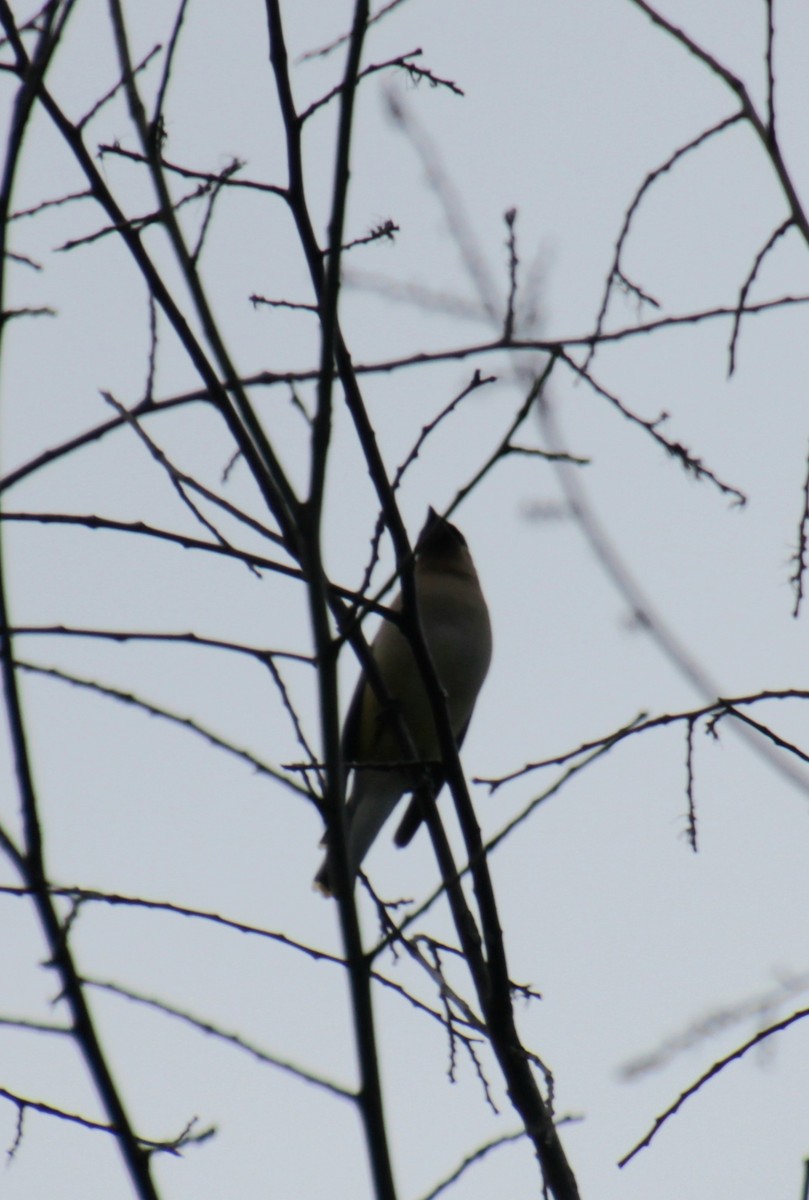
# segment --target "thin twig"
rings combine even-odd
[[[0,1097],[14,1104],[19,1110],[21,1119],[26,1109],[71,1123],[77,1124],[86,1129],[118,1136],[118,1131],[111,1125],[89,1119],[79,1114],[12,1092],[0,1086]],[[140,1146],[152,1152],[179,1154],[185,1146],[204,1142],[214,1135],[215,1127],[209,1127],[197,1133],[192,1133],[190,1125],[178,1138],[171,1141],[154,1141],[137,1134],[137,1140]],[[18,1137],[12,1150],[20,1143]],[[14,1155],[10,1151],[9,1158]]]
[[[618,1161],[617,1165],[623,1169],[640,1151],[648,1146],[664,1123],[680,1109],[685,1102],[728,1065],[744,1056],[749,1050],[770,1037],[809,1015],[809,1008],[805,1008],[759,1032],[728,1055],[718,1060],[691,1085],[683,1091],[675,1102],[656,1118],[653,1125],[643,1139]]]
[[[297,662],[311,666],[314,662],[311,656],[283,650],[272,650],[226,640],[207,637],[191,632],[112,630],[51,625],[47,626],[0,626],[0,632],[14,636],[51,636],[85,638],[120,642],[141,641],[219,649],[253,658],[265,665],[273,657]]]
[[[256,773],[268,776],[303,797],[310,798],[311,791],[277,769],[264,762],[251,752],[236,746],[188,716],[179,715],[129,692],[52,667],[47,667],[18,659],[16,664],[19,669],[31,674],[55,679],[75,687],[87,690],[129,706],[183,728],[202,738],[211,745],[247,763]]]
[[[483,1159],[493,1150],[507,1144],[522,1140],[527,1137],[524,1129],[500,1135],[483,1144],[469,1155],[465,1157],[454,1171],[423,1196],[421,1200],[435,1200],[443,1192],[454,1183],[472,1166]]]
[[[741,507],[747,503],[747,496],[734,486],[724,482],[698,458],[693,455],[682,443],[668,439],[659,429],[664,417],[664,413],[653,419],[642,418],[635,413],[616,395],[597,382],[585,365],[579,365],[566,351],[559,351],[559,358],[579,377],[585,380],[595,393],[607,401],[629,421],[645,431],[672,458],[679,462],[685,470],[699,480],[708,480],[723,494],[732,498],[735,504]]]
[[[258,1061],[276,1068],[301,1080],[312,1084],[341,1098],[355,1099],[355,1092],[279,1056],[262,1049],[235,1032],[225,1030],[210,1022],[163,1000],[147,996],[112,981],[104,981],[85,977],[83,981],[85,986],[116,995],[144,1007],[153,1009],[191,1026],[201,1032],[245,1052]]]
[[[76,125],[77,130],[81,131],[120,91],[124,87],[125,81],[121,77],[108,92],[101,96],[83,116],[77,120]],[[134,68],[134,75],[142,72],[156,55],[161,52],[162,48],[161,44],[156,44]]]
[[[736,347],[740,329],[742,316],[745,311],[745,302],[760,267],[766,256],[780,238],[795,224],[794,218],[790,216],[774,230],[763,247],[758,253],[739,293],[739,300],[733,326],[729,348],[729,359],[728,376],[732,375],[735,369],[736,353]]]
[[[510,344],[514,333],[517,290],[517,276],[519,261],[516,246],[516,224],[517,210],[513,208],[505,212],[504,219],[508,230],[507,245],[509,256],[509,288],[503,332],[503,341]]]
[[[721,120],[677,149],[659,166],[647,174],[628,206],[616,244],[612,263],[607,274],[607,281],[595,325],[593,340],[583,365],[585,371],[589,366],[598,345],[603,339],[603,330],[614,281],[625,278],[621,270],[621,256],[635,216],[645,195],[658,179],[667,173],[686,155],[695,150],[715,135],[722,133],[743,119],[745,114],[740,111]],[[636,285],[633,290],[640,292]]]
[[[686,723],[686,793],[688,806],[687,811],[687,834],[689,843],[693,851],[697,852],[697,833],[696,810],[694,795],[693,739],[696,719],[689,719]]]
[[[807,567],[807,532],[809,528],[809,456],[807,456],[806,472],[804,476],[802,513],[799,521],[797,547],[792,560],[795,564],[795,568],[790,580],[795,592],[795,600],[792,613],[793,617],[797,618],[799,614],[804,592],[804,580]]]

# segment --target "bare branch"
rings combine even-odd
[[[774,5],[773,0],[765,0],[767,12],[767,41],[765,58],[767,74],[767,125],[770,141],[775,142],[777,137],[776,126],[775,83],[774,52],[775,26],[774,19]]]
[[[790,578],[790,582],[795,590],[795,600],[792,614],[796,619],[799,614],[804,589],[803,585],[807,564],[807,532],[809,528],[809,457],[808,455],[803,487],[803,505],[798,530],[797,547],[792,560],[796,566]]]
[[[774,113],[770,112],[766,121],[762,120],[743,81],[712,55],[701,47],[682,29],[670,22],[645,0],[630,0],[633,4],[644,12],[654,23],[667,32],[734,92],[741,104],[742,115],[751,125],[763,147],[777,176],[794,221],[805,241],[809,242],[809,220],[803,207],[794,184],[781,154],[775,133],[775,122]],[[772,47],[773,29],[768,1],[768,49],[767,53],[768,73],[772,71]],[[774,103],[773,91],[768,93],[768,102]],[[774,76],[772,86],[774,92]]]
[[[564,764],[598,749],[607,749],[626,739],[653,729],[665,727],[673,723],[693,723],[709,718],[720,719],[725,716],[745,718],[739,709],[775,700],[809,700],[809,691],[798,689],[785,689],[780,691],[768,690],[737,697],[718,699],[698,708],[675,713],[666,713],[650,718],[643,712],[626,725],[600,738],[583,743],[575,749],[550,758],[530,763],[519,769],[497,778],[475,778],[473,782],[487,785],[492,793],[501,786],[529,772],[551,766]],[[784,747],[792,750],[802,757],[804,753],[784,742]]]
[[[155,103],[151,123],[151,128],[153,135],[153,146],[159,134],[158,132],[162,125],[166,96],[176,55],[180,34],[183,24],[189,0],[180,0],[170,38],[167,52],[165,58],[162,76]]]
[[[149,997],[114,982],[84,978],[85,986],[110,993],[147,1008],[153,1009],[191,1026],[201,1032],[244,1052],[261,1063],[271,1066],[341,1098],[357,1099],[353,1091],[257,1046],[235,1032],[225,1030],[212,1023],[189,1012],[160,999]]]
[[[188,632],[108,630],[53,625],[49,626],[0,626],[0,632],[14,636],[50,636],[87,638],[120,642],[141,641],[214,648],[252,657],[266,666],[273,657],[297,662],[311,666],[314,661],[311,656],[283,650],[271,650],[225,640],[207,637]]]
[[[516,246],[516,225],[517,209],[510,209],[505,213],[504,218],[508,231],[508,235],[506,244],[509,252],[509,288],[503,332],[503,340],[507,343],[511,341],[514,333],[515,311],[517,292],[517,274],[519,262]]]
[[[196,179],[208,184],[240,189],[253,190],[286,199],[288,192],[282,187],[256,180],[236,178],[236,174],[244,168],[245,163],[233,157],[219,172],[208,172],[195,169],[161,158],[161,168],[170,173],[189,179]],[[100,144],[98,151],[99,157],[103,159],[106,155],[113,155],[139,164],[148,165],[150,159],[146,154],[123,147],[117,144]]]
[[[268,776],[302,797],[310,798],[312,792],[306,787],[302,786],[278,769],[267,764],[251,752],[232,744],[190,717],[177,714],[138,696],[95,680],[87,679],[54,667],[47,667],[17,659],[16,664],[17,668],[31,674],[55,679],[75,687],[93,692],[181,727],[195,734],[213,746],[245,762],[257,773]]]
[[[606,317],[613,284],[617,279],[625,282],[642,299],[657,304],[636,285],[629,284],[621,268],[621,256],[634,218],[646,193],[662,176],[670,171],[678,161],[714,136],[724,132],[744,118],[744,112],[738,112],[707,129],[676,150],[660,166],[649,172],[636,192],[625,214],[623,224],[616,243],[613,260],[607,275],[607,280],[600,308],[596,320],[593,339],[582,369],[587,369],[594,356],[597,346],[603,339],[603,328]]]
[[[745,311],[745,302],[760,267],[766,256],[780,238],[794,226],[794,218],[790,217],[774,230],[763,247],[756,256],[739,294],[739,301],[733,327],[729,349],[729,359],[728,376],[733,375],[735,368],[736,347],[741,324],[742,315]]]
[[[440,77],[431,71],[416,64],[413,60],[421,56],[423,51],[419,48],[379,63],[371,64],[360,71],[357,78],[358,82],[376,73],[390,69],[403,69],[413,82],[426,80],[434,87],[442,87],[462,97],[464,93],[454,82]],[[340,95],[345,87],[345,83],[340,83],[300,113],[298,119],[302,124],[323,107]]]
[[[310,51],[301,56],[298,62],[302,63],[318,58],[327,56],[350,40],[351,33],[347,32],[321,48]],[[388,0],[377,12],[369,16],[367,22],[367,28],[385,17],[402,4],[405,0]]]
[[[751,1049],[776,1033],[809,1016],[809,1008],[805,1008],[759,1032],[728,1055],[718,1060],[690,1086],[682,1092],[676,1101],[657,1117],[649,1132],[625,1155],[616,1164],[623,1169],[640,1151],[649,1145],[662,1125],[681,1108],[685,1101],[701,1089],[703,1085],[720,1073],[726,1066],[742,1057]]]
[[[693,738],[696,723],[696,719],[689,719],[686,723],[686,792],[688,804],[687,833],[689,843],[693,851],[697,852],[697,833],[696,810],[694,798]]]
[[[89,110],[80,118],[76,122],[76,127],[80,132],[100,112],[102,108],[118,94],[125,85],[124,79],[119,79],[108,92],[101,96]],[[148,65],[154,57],[162,51],[162,46],[157,43],[133,69],[134,76],[141,73]]]
[[[500,1135],[483,1144],[471,1154],[465,1157],[454,1171],[423,1196],[421,1200],[433,1200],[459,1179],[469,1168],[483,1159],[493,1150],[508,1144],[525,1139],[526,1135],[524,1129]]]
[[[639,1055],[624,1064],[620,1069],[622,1079],[630,1081],[640,1076],[660,1069],[683,1053],[700,1045],[723,1031],[753,1020],[760,1026],[771,1024],[778,1009],[782,1009],[791,998],[809,989],[809,973],[795,975],[787,974],[780,979],[776,987],[736,1003],[713,1009],[690,1024],[683,1030],[667,1038],[651,1051]]]
[[[77,1124],[86,1129],[118,1136],[118,1131],[111,1125],[95,1121],[73,1112],[12,1092],[0,1086],[0,1098],[8,1100],[18,1108],[20,1117],[17,1137],[7,1156],[12,1159],[19,1144],[23,1116],[27,1109],[71,1123]],[[142,1148],[151,1152],[160,1152],[178,1155],[185,1146],[203,1143],[215,1134],[215,1127],[209,1127],[197,1133],[192,1132],[193,1122],[176,1138],[170,1141],[154,1141],[138,1135],[138,1141]]]
[[[559,351],[559,357],[600,396],[605,399],[625,417],[631,422],[643,429],[664,449],[669,456],[680,462],[684,469],[698,480],[707,479],[723,494],[731,497],[738,506],[746,504],[747,498],[739,489],[722,481],[711,469],[707,467],[681,443],[670,440],[660,433],[659,427],[667,418],[668,414],[664,413],[653,419],[643,419],[633,412],[615,394],[610,392],[596,381],[584,365],[580,366],[565,351]]]

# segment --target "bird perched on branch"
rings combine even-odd
[[[402,795],[414,792],[394,839],[397,846],[407,846],[423,820],[423,805],[434,801],[446,778],[430,700],[410,644],[402,630],[390,620],[383,621],[370,649],[387,697],[379,698],[364,674],[360,677],[346,719],[342,737],[343,758],[353,771],[345,818],[349,867],[352,880],[370,846]],[[446,700],[451,727],[458,747],[462,745],[478,695],[490,663],[492,643],[488,610],[466,542],[459,529],[430,509],[415,547],[414,586],[421,629]],[[326,895],[335,894],[331,859],[328,851],[314,883]],[[390,606],[394,613],[403,611],[401,593]],[[412,763],[408,742],[417,755]]]

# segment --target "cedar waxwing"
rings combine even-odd
[[[370,648],[392,707],[382,705],[364,675],[360,676],[346,719],[342,737],[344,762],[369,764],[355,768],[346,810],[347,851],[351,876],[355,876],[364,856],[403,793],[416,791],[430,802],[435,800],[446,778],[430,702],[408,640],[396,625],[384,619]],[[445,693],[451,725],[458,747],[462,745],[478,694],[488,670],[492,646],[489,614],[466,542],[459,530],[431,509],[415,547],[414,586],[421,626],[439,681]],[[407,845],[423,820],[420,800],[414,795],[394,838],[399,847]],[[399,716],[405,724],[422,765],[384,768],[384,763],[401,763],[408,756],[396,731]],[[328,852],[314,883],[325,895],[333,895]],[[392,611],[401,611],[401,593],[391,604]]]

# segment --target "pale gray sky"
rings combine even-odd
[[[620,1068],[715,1014],[744,1006],[807,974],[807,798],[724,726],[716,742],[698,725],[693,738],[700,853],[686,845],[686,737],[682,724],[629,740],[552,796],[491,856],[513,976],[544,995],[519,1013],[524,1039],[555,1072],[557,1113],[580,1117],[563,1135],[583,1196],[609,1200],[798,1197],[804,1156],[807,1027],[799,1023],[707,1084],[623,1172],[615,1164],[694,1078],[759,1028],[749,1014],[628,1083]],[[431,141],[503,305],[508,288],[503,212],[515,206],[522,281],[538,262],[543,337],[573,337],[591,332],[625,211],[647,173],[736,106],[731,93],[627,1],[410,2],[368,35],[366,63],[422,47],[422,64],[463,88],[465,97],[379,74],[361,89],[347,234],[358,238],[387,218],[401,226],[395,240],[351,252],[342,316],[355,364],[492,339],[488,323],[382,299],[360,277],[381,277],[469,302],[478,299],[415,149],[387,115],[390,87]],[[591,506],[660,617],[725,696],[806,686],[806,616],[793,620],[789,578],[801,507],[807,443],[805,311],[801,306],[745,319],[735,375],[727,380],[728,320],[638,337],[598,350],[595,378],[646,421],[670,413],[661,429],[750,499],[740,510],[707,481],[699,482],[559,364],[551,388],[566,446],[591,462],[576,474]],[[61,882],[196,906],[338,953],[337,910],[310,890],[321,823],[310,805],[184,731],[48,678],[24,684],[52,875]],[[706,701],[630,618],[575,522],[525,516],[562,496],[554,469],[540,459],[510,457],[458,511],[492,610],[496,654],[462,756],[468,776],[496,776],[596,739],[644,712],[673,713]],[[229,1196],[356,1200],[371,1194],[359,1124],[349,1104],[117,995],[98,994],[94,1004],[128,1103],[146,1136],[177,1135],[194,1115],[218,1137],[156,1170],[165,1200],[216,1200]],[[111,238],[66,254],[55,249],[104,223],[88,203],[19,223],[13,246],[46,267],[15,272],[11,304],[53,305],[57,319],[15,323],[4,344],[0,425],[4,472],[111,415],[101,390],[130,406],[143,394],[149,333],[145,288]],[[168,915],[94,906],[82,911],[75,935],[82,970],[186,1010],[308,1070],[350,1085],[354,1079],[352,1031],[342,970],[270,943]],[[121,534],[23,526],[2,531],[16,623],[184,631],[307,653],[306,605],[300,584]],[[751,131],[737,127],[688,156],[648,193],[625,249],[624,269],[669,315],[734,304],[753,259],[787,210]],[[263,5],[196,0],[190,8],[167,106],[167,158],[215,171],[237,155],[251,178],[284,182],[284,152],[269,68]],[[243,657],[182,647],[33,639],[20,640],[19,655],[124,689],[197,720],[277,766],[301,756],[267,673]],[[401,1197],[420,1197],[482,1141],[516,1127],[505,1101],[494,1118],[466,1059],[450,1087],[444,1033],[397,996],[380,991],[377,1006],[388,1119]],[[204,275],[240,372],[310,368],[318,342],[310,315],[252,308],[250,294],[312,301],[291,223],[278,199],[246,193],[223,203],[206,249]],[[523,394],[504,355],[364,377],[365,396],[391,471],[421,430],[479,368],[499,381],[475,393],[429,444],[405,478],[400,505],[413,535],[428,505],[446,506],[504,432]],[[133,432],[123,430],[6,492],[5,509],[95,513],[200,533]],[[2,1180],[3,1200],[108,1200],[131,1193],[111,1140],[28,1113],[23,1142]],[[337,410],[326,522],[326,561],[339,583],[359,584],[377,509],[347,415]],[[764,103],[765,10],[758,0],[667,1],[664,12],[746,81],[756,103]],[[78,1056],[55,1038],[2,1029],[2,1087],[100,1118]],[[0,899],[0,1014],[48,1019],[54,986],[32,918],[20,900]],[[80,0],[51,81],[70,114],[83,113],[118,77],[104,4]],[[797,0],[776,4],[779,126],[785,160],[799,189],[809,168],[805,128],[809,11]],[[199,405],[163,415],[146,428],[178,465],[218,489],[232,448],[219,423]],[[81,186],[77,171],[43,116],[33,129],[14,204],[21,208]],[[495,1150],[450,1193],[464,1200],[538,1195],[537,1171],[526,1143]],[[400,854],[383,834],[366,865],[384,896],[427,896],[437,877],[427,838]],[[262,419],[296,481],[306,479],[306,428],[282,386],[255,394]],[[762,264],[751,299],[808,293],[805,249],[793,230]],[[350,23],[349,5],[287,4],[290,57],[327,43]],[[474,796],[485,833],[491,836],[561,774],[553,769]],[[327,215],[336,109],[311,119],[306,166],[316,219]],[[198,386],[198,378],[163,327],[155,388],[160,397]],[[146,0],[127,6],[137,55],[169,36],[170,7]],[[295,67],[299,107],[334,85],[342,61],[337,54]],[[105,175],[145,212],[154,204],[136,166],[106,157]],[[311,669],[290,665],[287,681],[316,744],[317,718]],[[92,123],[92,142],[135,144],[120,100]],[[789,740],[806,729],[798,702],[756,710]],[[244,466],[235,466],[227,498],[264,516]],[[0,813],[12,822],[17,808],[3,727]],[[430,999],[430,985],[400,960],[384,970]],[[614,296],[607,327],[632,324],[638,305]],[[13,1143],[16,1110],[0,1102],[0,1147]],[[765,1016],[776,1020],[807,1002],[799,990]],[[435,936],[452,936],[440,905],[425,924]],[[357,670],[344,655],[346,697]]]

